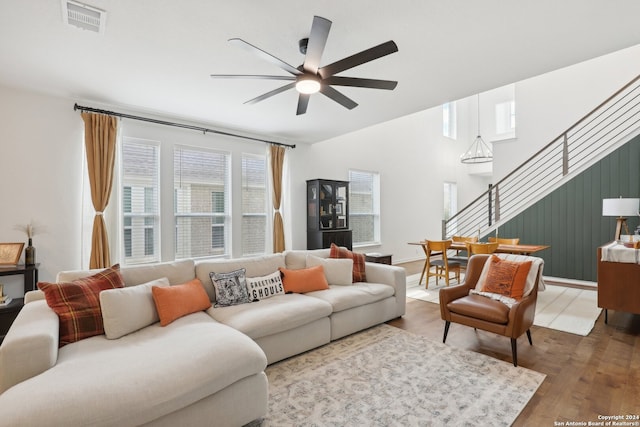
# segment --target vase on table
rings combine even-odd
[[[32,245],[32,238],[28,238],[28,245],[25,250],[25,265],[29,266],[31,265],[35,265],[36,261],[35,260],[35,249]]]

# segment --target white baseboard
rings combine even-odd
[[[561,278],[549,276],[543,276],[544,280],[546,284],[554,285],[567,286],[572,286],[586,288],[590,288],[597,289],[597,282],[579,280],[566,278]]]

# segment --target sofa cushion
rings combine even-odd
[[[152,293],[160,321],[161,326],[166,326],[177,319],[192,313],[208,309],[212,305],[199,279],[195,278],[187,283],[168,287],[160,287],[156,286],[152,287]]]
[[[268,298],[277,295],[281,295],[285,293],[284,286],[282,281],[281,272],[278,270],[269,275],[253,278],[247,277],[246,280],[250,300],[256,301]]]
[[[331,305],[316,298],[311,298],[301,294],[286,294],[277,296],[249,304],[224,307],[212,307],[207,312],[211,317],[218,321],[234,328],[254,339],[290,330],[328,316],[332,313]]]
[[[330,249],[326,249],[304,250],[289,250],[284,253],[285,255],[286,268],[291,269],[301,269],[307,267],[306,260],[307,255],[311,255],[316,256],[320,258],[328,258],[330,253]]]
[[[78,279],[71,282],[55,283],[39,282],[38,287],[44,292],[47,303],[58,316],[60,323],[60,335],[59,346],[62,347],[66,345],[92,336],[104,334],[104,328],[99,299],[99,293],[103,290],[123,287],[124,283],[120,271],[119,265],[117,264],[91,276]]]
[[[109,340],[104,336],[97,336],[68,345],[60,350],[57,364],[38,376],[38,381],[24,381],[2,393],[2,404],[11,407],[25,407],[25,396],[32,404],[28,408],[30,425],[73,426],[122,426],[143,425],[201,400],[245,378],[261,373],[266,368],[266,357],[258,345],[246,336],[231,328],[216,322],[202,311],[181,318],[163,328],[157,323],[116,340]],[[24,411],[11,411],[11,415],[3,412],[1,425],[24,425]]]
[[[284,256],[282,253],[241,259],[206,260],[198,261],[195,265],[195,269],[196,277],[200,279],[204,286],[212,302],[215,301],[215,292],[212,281],[210,277],[210,272],[221,273],[226,273],[243,268],[246,270],[246,277],[258,277],[270,274],[277,270],[281,267],[285,267]]]
[[[505,324],[508,322],[510,308],[501,302],[478,295],[469,295],[455,300],[447,304],[448,309],[453,313],[462,315],[494,323]]]
[[[216,299],[216,306],[227,306],[252,302],[249,297],[245,274],[246,269],[242,268],[226,273],[221,273],[211,272],[210,277],[214,287]]]
[[[387,298],[393,296],[395,291],[393,287],[385,284],[367,283],[356,283],[349,286],[330,286],[330,289],[326,290],[311,292],[304,295],[323,300],[331,304],[333,312],[337,312],[364,305],[376,302]]]
[[[353,282],[366,282],[365,263],[365,255],[363,254],[353,252],[343,247],[339,247],[332,242],[330,249],[330,258],[347,258],[353,260]]]
[[[318,266],[301,269],[293,270],[282,268],[280,270],[282,277],[284,288],[286,293],[303,293],[325,289],[329,288],[322,265],[318,265]]]
[[[177,261],[158,263],[146,265],[141,265],[122,267],[120,271],[126,287],[145,283],[158,278],[166,277],[171,285],[179,284],[187,282],[194,278],[194,261],[190,259]],[[88,276],[96,273],[101,270],[83,270],[63,271],[58,273],[56,280],[58,282],[65,282]]]
[[[306,261],[307,267],[317,266],[321,265],[323,268],[325,276],[329,285],[351,285],[352,283],[353,260],[347,258],[343,259],[327,258],[322,258],[312,255],[308,255]]]
[[[107,339],[116,339],[150,325],[159,321],[158,313],[152,295],[152,286],[161,287],[169,287],[169,282],[167,278],[161,278],[139,285],[114,289],[108,289],[101,292],[99,297],[105,333]]]

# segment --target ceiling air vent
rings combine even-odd
[[[62,0],[62,10],[64,22],[69,25],[86,30],[102,34],[104,33],[106,20],[106,12],[91,6],[74,1],[68,0]]]

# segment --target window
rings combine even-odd
[[[230,178],[230,155],[224,152],[188,147],[175,147],[174,152],[174,176],[175,244],[175,258],[178,259],[226,255],[230,253],[230,202],[229,198]]]
[[[379,174],[375,172],[371,172],[350,170],[349,175],[350,186],[349,187],[349,218],[350,224],[353,234],[353,244],[362,246],[369,244],[380,244],[380,239]]]
[[[454,139],[458,138],[457,137],[457,108],[456,103],[457,102],[453,101],[442,105],[443,118],[442,122],[443,126],[443,136]]]
[[[156,262],[160,261],[159,246],[159,226],[160,222],[159,209],[159,148],[156,142],[128,138],[124,138],[122,146],[122,201],[123,225],[122,234],[124,257],[124,263],[128,265],[133,264]]]
[[[267,173],[266,156],[262,155],[257,155],[243,154],[242,161],[242,255],[253,255],[265,253],[266,249],[267,219]]]
[[[443,192],[444,194],[443,219],[447,221],[451,218],[457,214],[457,184],[452,182],[444,182],[444,188]],[[447,233],[455,234],[457,231],[456,219],[454,222],[447,227]]]
[[[504,102],[495,105],[496,129],[496,134],[500,135],[505,134],[514,133],[516,124],[515,121],[515,101],[510,101]]]

